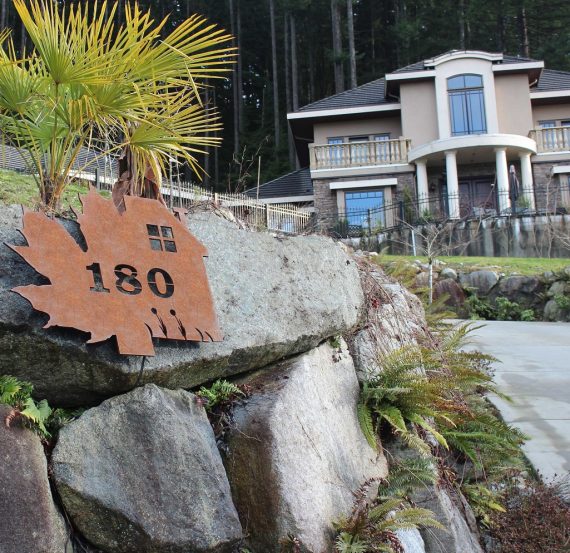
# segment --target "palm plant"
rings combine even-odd
[[[20,150],[37,176],[41,200],[48,210],[55,209],[64,190],[74,175],[86,168],[78,163],[79,155],[87,148],[97,153],[88,163],[108,155],[120,157],[120,175],[114,191],[115,202],[119,208],[124,194],[148,195],[160,198],[160,180],[170,162],[181,160],[186,162],[198,175],[201,171],[196,156],[205,146],[218,144],[220,139],[213,135],[221,126],[211,107],[203,105],[200,95],[209,80],[222,77],[234,52],[226,46],[231,37],[199,16],[192,16],[162,38],[166,19],[157,23],[136,4],[125,8],[125,23],[118,27],[113,23],[117,1],[108,10],[106,1],[68,7],[61,10],[55,0],[14,0],[14,6],[33,44],[33,50],[18,57],[8,32],[0,35],[4,48],[0,48],[0,131],[5,139]]]

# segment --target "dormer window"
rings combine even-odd
[[[451,131],[453,136],[476,134],[483,134],[487,132],[484,98],[483,83],[482,75],[468,74],[454,76],[447,79],[447,84],[449,99],[451,126]]]

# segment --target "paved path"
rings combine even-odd
[[[499,321],[486,321],[484,327],[471,333],[472,346],[476,349],[493,355],[502,362],[495,364],[496,371],[495,379],[500,389],[512,398],[514,404],[494,397],[490,399],[500,410],[505,420],[519,428],[532,438],[524,447],[525,455],[545,479],[551,479],[556,475],[561,476],[570,473],[570,323],[513,322]]]

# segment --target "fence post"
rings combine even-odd
[[[371,224],[371,213],[370,209],[367,209],[367,214],[368,232],[368,236],[370,237],[372,233]]]
[[[265,212],[266,226],[269,231],[270,228],[270,204],[265,203]]]
[[[399,200],[398,204],[399,206],[399,218],[401,222],[401,224],[405,222],[405,217],[404,202],[403,200]]]
[[[95,167],[95,186],[97,190],[101,189],[100,183],[99,168],[97,167]]]

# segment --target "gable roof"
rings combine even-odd
[[[385,79],[381,78],[346,91],[327,97],[304,106],[296,110],[299,112],[306,112],[331,109],[359,107],[383,104],[393,104],[398,103],[393,100],[386,99],[385,94]]]
[[[536,86],[530,90],[540,92],[563,90],[570,90],[570,72],[547,69],[543,69],[542,73]]]
[[[309,168],[304,168],[284,175],[260,185],[259,190],[259,195],[260,199],[264,199],[300,196],[313,196],[313,185],[310,176]],[[256,198],[257,194],[257,186],[245,191],[245,195]],[[310,202],[310,197],[306,199]]]

